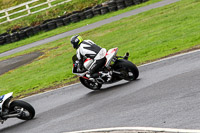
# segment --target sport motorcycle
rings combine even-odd
[[[122,80],[132,81],[137,79],[139,75],[139,71],[136,65],[129,61],[128,62],[129,55],[128,51],[125,55],[126,56],[117,56],[118,48],[113,48],[109,50],[108,51],[105,56],[106,58],[106,62],[104,66],[105,67],[100,68],[99,73],[102,75],[99,77],[94,79],[92,78],[88,78],[87,76],[88,70],[93,62],[93,59],[87,58],[84,59],[83,67],[81,71],[76,70],[81,68],[79,66],[80,64],[75,54],[72,58],[73,64],[73,74],[75,74],[79,76],[79,79],[82,84],[86,87],[92,90],[99,90],[102,86],[102,84],[108,84],[116,82]]]
[[[0,121],[3,125],[4,121],[5,121],[9,118],[18,118],[24,120],[29,120],[33,119],[35,115],[35,111],[33,107],[28,103],[24,101],[20,100],[15,100],[11,102],[11,100],[13,97],[13,92],[0,96]]]

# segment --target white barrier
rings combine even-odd
[[[41,3],[31,7],[28,5],[35,2],[37,2],[40,0],[31,0],[33,1],[26,2],[22,4],[6,9],[0,11],[0,14],[4,14],[3,13],[6,15],[0,17],[0,20],[4,18],[8,18],[5,21],[1,22],[0,23],[1,24],[15,20],[29,15],[32,14],[34,14],[41,11],[48,9],[52,7],[66,3],[72,1],[70,0],[63,0],[63,1],[58,3],[54,5],[52,5],[52,1],[53,2],[57,0],[46,0],[46,2]],[[15,14],[20,13],[23,12],[27,12],[27,14],[16,17],[11,19],[10,16],[11,16]],[[48,5],[48,7],[40,9],[36,11],[31,12],[31,9],[42,6],[44,5]],[[23,7],[25,6],[26,8],[18,11],[16,12],[10,13],[8,12],[18,8]]]

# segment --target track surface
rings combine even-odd
[[[96,28],[101,26],[127,17],[141,13],[152,9],[164,6],[178,1],[180,0],[163,0],[163,1],[156,3],[140,8],[115,16],[98,22],[82,27],[77,29],[60,34],[52,37],[29,44],[3,53],[0,53],[0,57],[2,57],[10,55],[18,52],[23,51],[30,48],[44,44],[69,36],[83,32]]]
[[[200,118],[199,114],[200,98],[200,59],[200,51],[198,51],[193,53],[184,55],[139,67],[140,72],[140,76],[138,80],[134,82],[128,82],[124,81],[111,85],[107,85],[103,86],[103,90],[94,92],[87,89],[80,84],[78,84],[42,94],[37,95],[24,99],[29,102],[35,107],[37,115],[35,119],[31,121],[23,121],[16,119],[10,119],[0,126],[0,133],[57,133],[69,131],[82,130],[98,128],[120,127],[123,126],[128,127],[132,126],[172,128],[200,129]],[[64,33],[60,35],[61,38],[70,35],[78,33],[81,29]],[[42,44],[59,38],[59,35],[54,37],[40,41],[36,43],[40,45],[39,42]],[[141,10],[142,11],[148,10],[149,6],[136,10],[136,11]],[[165,4],[176,1],[170,0],[163,0]],[[88,30],[87,27],[82,27],[84,29]],[[114,17],[114,21],[119,20]],[[134,15],[134,11],[133,13],[128,15]],[[101,22],[96,22],[101,25]]]
[[[103,86],[103,90],[94,92],[87,89],[80,84],[78,84],[42,94],[37,95],[24,99],[29,102],[35,107],[37,114],[36,118],[34,120],[25,122],[17,119],[10,119],[0,126],[0,133],[58,133],[66,131],[70,131],[92,129],[100,128],[121,127],[123,126],[128,127],[132,126],[141,127],[181,128],[182,129],[200,129],[200,117],[199,113],[200,99],[200,51],[199,51],[161,61],[139,67],[140,72],[140,76],[138,80],[133,82],[129,82],[123,81],[116,84]]]

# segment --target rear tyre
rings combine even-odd
[[[9,108],[10,112],[22,110],[20,109],[23,109],[22,115],[21,115],[17,118],[24,120],[29,120],[33,119],[35,115],[35,111],[33,107],[28,103],[24,101],[18,100],[14,100],[16,101],[11,102]]]
[[[124,59],[120,59],[122,60],[118,60],[116,63],[114,68],[115,70],[120,72],[121,73],[120,78],[124,79],[125,80],[132,81],[137,79],[139,75],[139,71],[136,65],[129,61]]]
[[[82,84],[86,87],[92,90],[100,90],[100,89],[102,86],[103,85],[96,82],[93,82],[87,79],[85,79],[81,77],[79,79]]]

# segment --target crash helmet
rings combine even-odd
[[[73,47],[73,48],[78,49],[80,44],[84,41],[83,40],[81,36],[77,35],[73,36],[71,39],[71,43]]]

